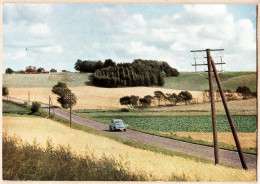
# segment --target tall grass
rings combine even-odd
[[[8,137],[7,135],[3,135],[3,180],[55,180],[62,181],[60,180],[79,181],[123,181],[134,181],[147,180],[143,173],[138,174],[134,173],[127,169],[127,163],[121,163],[117,161],[112,157],[104,156],[100,159],[96,160],[94,155],[88,153],[83,157],[72,154],[69,147],[65,147],[59,146],[56,148],[53,147],[51,140],[47,140],[46,144],[46,148],[41,148],[34,140],[34,144],[31,145],[27,143],[21,145],[21,140],[16,137]]]

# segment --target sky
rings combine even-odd
[[[7,67],[16,70],[25,70],[25,67],[31,65],[49,70],[53,67],[59,71],[64,70],[74,71],[74,65],[77,59],[93,61],[111,59],[117,63],[131,62],[135,59],[148,59],[168,62],[171,66],[181,71],[194,71],[192,64],[195,56],[197,62],[205,62],[204,53],[194,56],[189,50],[225,48],[223,53],[212,52],[215,62],[219,62],[221,57],[226,64],[222,67],[227,71],[256,71],[256,5],[196,5],[188,4],[184,5],[132,4],[11,4],[3,4],[3,73]],[[199,71],[206,70],[202,66]]]

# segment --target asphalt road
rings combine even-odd
[[[114,132],[109,131],[109,126],[106,124],[94,121],[72,114],[72,121],[101,131],[105,131],[115,135],[127,138],[136,141],[168,149],[174,151],[181,152],[187,154],[214,160],[214,151],[213,147],[206,146],[195,144],[185,142],[162,137],[148,134],[140,132],[127,129],[127,132],[121,131],[112,131]],[[241,164],[238,152],[221,149],[219,149],[219,159],[221,163],[231,164],[232,165],[241,167]],[[257,156],[253,154],[248,154],[244,153],[244,156],[249,169],[256,170],[257,166],[256,161],[257,163]],[[70,118],[69,113],[57,108],[54,109],[56,115],[60,116],[64,118],[68,119]],[[21,100],[12,99],[12,101],[23,103],[23,101]],[[46,104],[41,106],[46,109],[47,108]]]

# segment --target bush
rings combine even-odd
[[[52,72],[57,72],[57,70],[53,68],[49,71]]]
[[[41,106],[41,104],[37,102],[32,102],[32,105],[30,109],[32,114],[38,112],[39,112],[39,110]]]
[[[249,87],[245,86],[239,86],[236,90],[237,93],[242,93],[243,97],[243,99],[247,99],[247,98],[251,93],[251,91]]]
[[[122,108],[121,111],[124,112],[130,112],[130,110],[126,108]]]
[[[5,72],[7,74],[11,74],[15,72],[11,69],[11,68],[7,68]]]
[[[2,95],[4,96],[8,96],[9,95],[9,91],[7,87],[2,87]]]

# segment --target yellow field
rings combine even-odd
[[[165,132],[163,133],[170,134],[175,134],[182,137],[192,137],[193,139],[202,140],[213,142],[213,134],[208,132],[209,133],[199,132]],[[256,148],[256,133],[237,133],[241,144],[242,148]],[[236,146],[231,132],[218,132],[218,141],[221,142]]]
[[[77,104],[72,109],[112,109],[125,107],[120,105],[119,99],[124,96],[131,95],[136,95],[140,97],[144,97],[146,95],[154,95],[154,91],[159,90],[163,91],[165,93],[178,93],[182,90],[175,90],[158,88],[148,87],[140,87],[118,88],[105,88],[89,86],[83,86],[79,87],[70,87],[70,88],[77,98]],[[10,97],[14,97],[15,98],[24,100],[28,100],[28,91],[30,91],[30,101],[39,101],[45,103],[49,103],[49,94],[53,100],[53,105],[58,105],[57,100],[56,101],[57,96],[52,93],[50,88],[10,88],[9,93]],[[191,92],[194,98],[199,98],[199,101],[202,101],[202,92],[192,91]],[[161,102],[162,104],[165,102]]]
[[[69,145],[74,154],[82,155],[86,147],[91,151],[86,154],[94,154],[96,159],[100,158],[103,154],[114,157],[121,163],[129,162],[130,168],[132,172],[145,172],[148,180],[154,179],[161,180],[170,180],[173,176],[186,179],[190,181],[255,181],[256,177],[256,171],[245,171],[240,169],[230,168],[222,166],[216,166],[212,164],[199,163],[191,160],[175,156],[168,156],[161,154],[135,148],[128,146],[107,138],[95,135],[89,134],[85,132],[69,128],[66,126],[50,120],[41,118],[9,117],[3,117],[3,131],[12,137],[13,133],[31,144],[35,138],[40,145],[45,145],[47,139],[50,138],[55,146],[59,144],[65,146]]]

